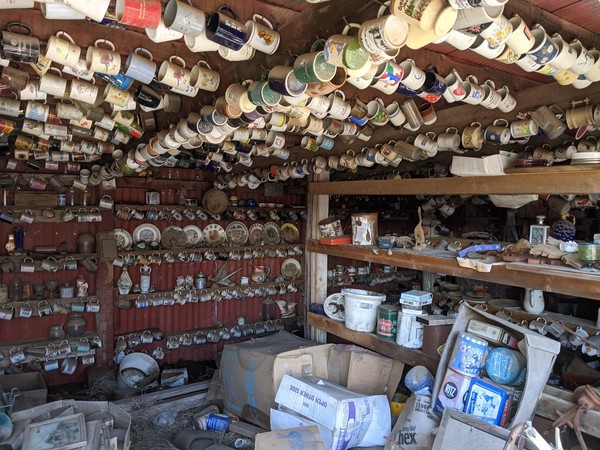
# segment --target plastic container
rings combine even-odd
[[[374,332],[377,320],[378,307],[386,298],[385,294],[363,290],[343,288],[341,292],[344,296],[345,304],[345,323],[346,327],[355,331],[370,332]]]
[[[433,388],[433,376],[425,366],[415,366],[406,373],[404,382],[407,388],[417,395],[431,395]]]

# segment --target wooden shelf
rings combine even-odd
[[[2,342],[0,345],[0,350],[8,360],[11,349],[17,347],[26,353],[26,359],[21,364],[27,364],[36,360],[44,362],[50,359],[54,359],[58,360],[63,359],[69,356],[75,356],[79,357],[96,354],[96,349],[91,349],[86,352],[76,352],[76,345],[81,339],[85,338],[89,340],[97,334],[94,332],[86,332],[82,337],[66,337],[62,339],[57,339],[53,340],[46,338],[23,341],[7,342]],[[34,356],[27,353],[27,348],[37,348],[46,346],[51,343],[52,343],[58,347],[62,341],[68,341],[71,347],[71,352],[67,354],[59,354],[54,357],[44,356]]]
[[[510,263],[495,265],[490,273],[483,273],[460,267],[450,252],[447,257],[441,257],[437,251],[436,256],[428,255],[426,251],[420,252],[396,249],[390,252],[376,247],[360,247],[349,245],[332,246],[320,244],[317,240],[310,240],[307,244],[307,251],[321,254],[396,266],[411,269],[454,276],[527,288],[540,289],[546,291],[600,300],[600,275],[574,271],[548,268],[543,270],[537,267],[529,266],[524,274],[516,271],[523,266],[516,263]]]
[[[166,208],[169,210],[176,209],[182,211],[186,209],[189,209],[193,211],[204,210],[204,207],[199,205],[194,206],[178,205],[171,205],[161,204],[157,205],[139,204],[115,204],[115,209],[120,209],[124,208],[135,209],[145,211],[152,209],[156,209],[160,210]],[[237,207],[231,206],[227,208],[230,211],[242,210],[245,211],[251,210],[256,211],[269,211],[274,210],[287,212],[290,211],[302,211],[306,209],[305,207],[301,206],[296,207],[292,206],[284,206],[280,207],[276,206],[272,207],[263,207],[239,206]]]
[[[373,333],[359,332],[348,329],[343,323],[337,322],[327,317],[308,312],[307,320],[308,325],[322,330],[356,344],[391,358],[399,360],[410,366],[423,365],[433,373],[437,372],[438,360],[429,356],[418,350],[410,349],[402,347],[393,342],[380,339]]]
[[[281,249],[288,249],[298,246],[302,251],[304,248],[304,243],[293,244],[283,243],[276,245],[264,245],[260,246],[252,245],[235,246],[213,247],[192,247],[150,250],[119,250],[119,254],[124,257],[127,255],[141,256],[150,256],[154,254],[179,253],[181,252],[190,253],[198,252],[203,254],[209,251],[212,251],[217,254],[221,252],[225,252],[250,250]],[[290,258],[303,255],[301,254],[278,256],[268,256],[265,254],[264,258]],[[177,259],[172,263],[195,263],[195,261],[184,262]],[[238,261],[251,261],[259,258],[252,257],[251,259],[241,259]],[[211,262],[211,260],[203,259],[197,263],[206,262]],[[222,261],[217,258],[215,261]],[[162,262],[169,263],[163,260]]]
[[[346,194],[359,195],[455,195],[526,194],[559,194],[566,193],[587,195],[591,193],[600,193],[600,169],[581,171],[565,173],[557,172],[547,177],[541,177],[539,173],[522,173],[499,176],[456,177],[416,179],[322,182],[310,183],[308,193],[314,195],[342,195]]]

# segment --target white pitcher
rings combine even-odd
[[[539,314],[544,311],[545,307],[544,296],[544,292],[541,290],[526,288],[523,303],[523,307],[526,312],[534,314]]]

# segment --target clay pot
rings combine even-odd
[[[71,317],[67,322],[65,326],[67,335],[74,337],[82,336],[85,332],[87,323],[85,319],[80,315],[75,314],[71,316]]]
[[[95,236],[91,233],[80,233],[77,238],[76,243],[77,241],[77,252],[84,254],[90,254],[95,252]]]

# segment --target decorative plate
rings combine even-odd
[[[331,295],[326,298],[323,306],[326,315],[330,318],[337,321],[344,322],[345,320],[345,300],[343,294],[339,293],[336,293]]]
[[[209,224],[204,228],[203,233],[204,240],[208,245],[210,247],[214,247],[222,245],[226,240],[227,236],[225,230],[220,225],[216,224]]]
[[[131,234],[127,230],[120,228],[114,229],[114,234],[117,247],[118,250],[126,250],[130,248],[133,244],[133,240]]]
[[[231,245],[238,246],[245,244],[248,240],[249,236],[249,231],[246,225],[239,221],[232,221],[226,228],[226,234],[227,240]]]
[[[133,237],[134,243],[143,242],[161,242],[161,233],[159,229],[155,225],[146,223],[140,225],[135,229],[133,233]]]
[[[182,248],[188,246],[188,240],[187,235],[181,227],[177,226],[169,226],[163,230],[161,243],[162,242],[163,246],[169,249]]]
[[[195,225],[189,225],[183,228],[183,230],[187,237],[187,246],[195,246],[202,241],[203,237],[202,233],[202,229]]]
[[[281,266],[281,274],[288,279],[293,280],[300,278],[302,271],[301,264],[296,260],[291,258],[284,261]]]
[[[206,211],[210,214],[219,214],[224,212],[227,208],[229,204],[229,200],[227,195],[225,192],[215,188],[213,188],[205,193],[202,199],[202,205]]]
[[[249,240],[251,245],[262,245],[263,239],[263,234],[264,228],[262,224],[256,223],[250,227],[249,232]]]
[[[300,237],[298,228],[294,224],[290,223],[284,223],[280,229],[280,233],[283,239],[283,241],[289,244],[295,244],[300,242]]]
[[[280,244],[281,240],[281,236],[279,227],[276,223],[272,222],[268,222],[264,224],[263,233],[263,238],[266,245],[276,245]]]

